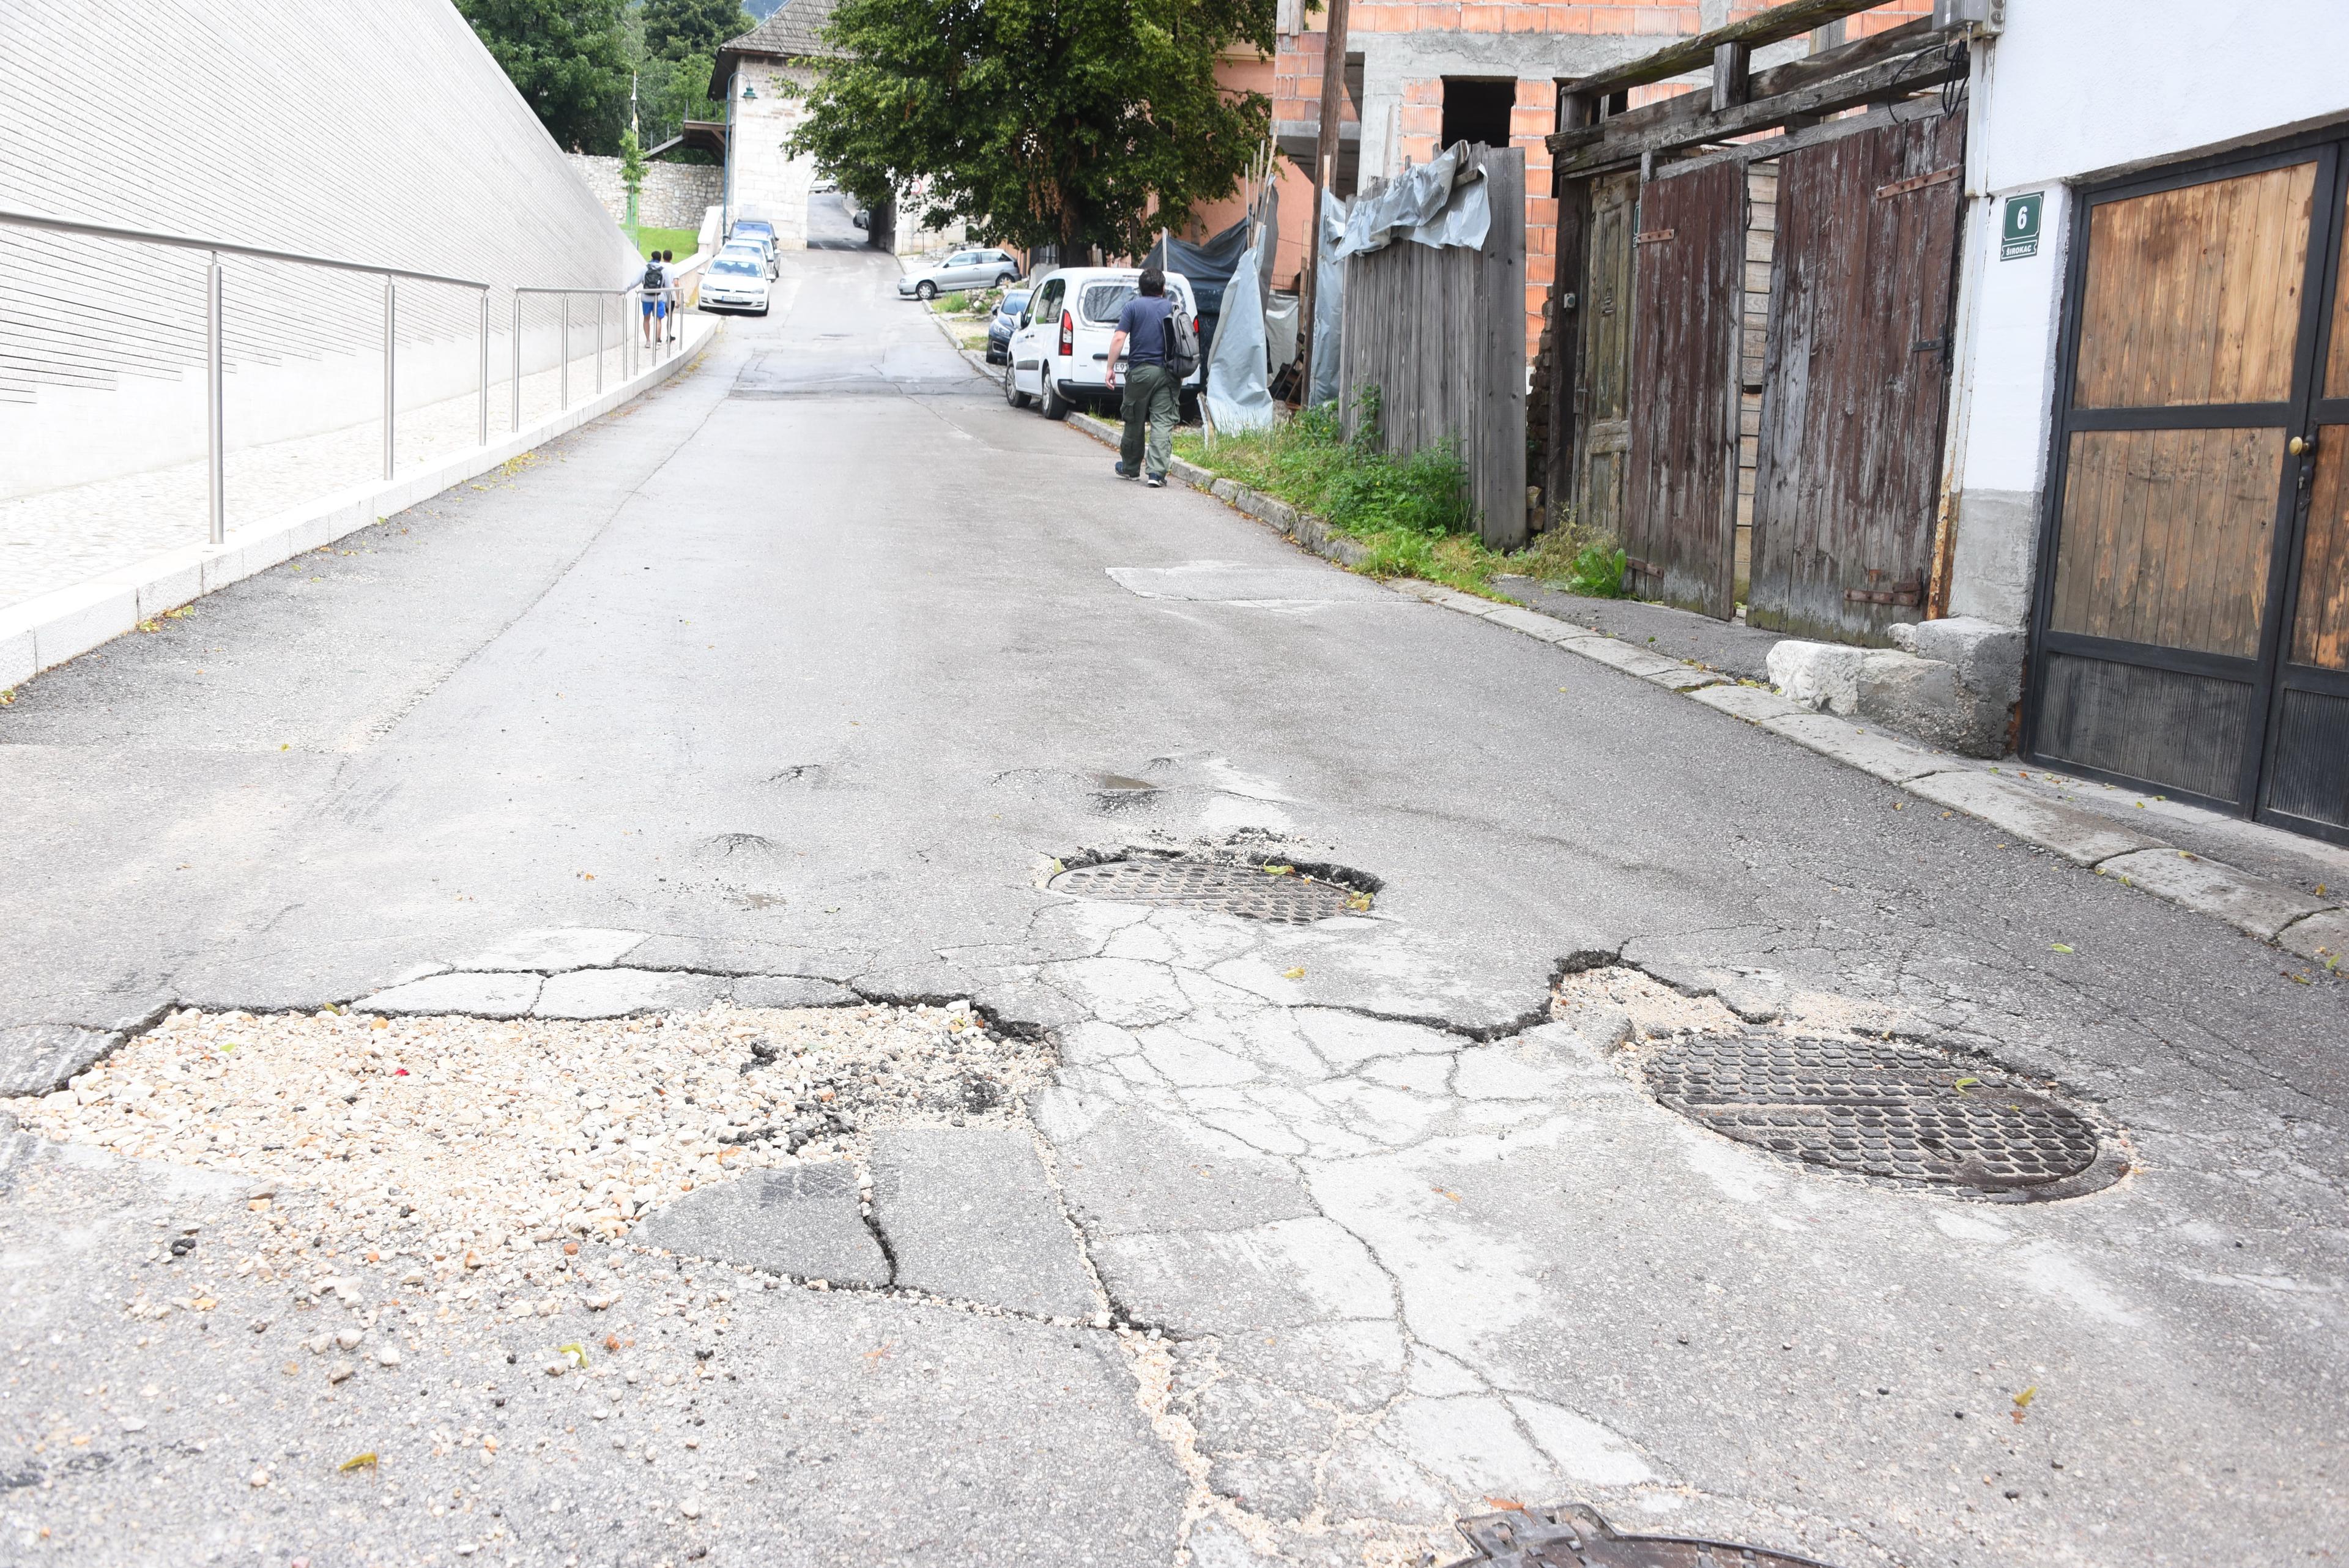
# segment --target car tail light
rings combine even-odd
[[[1073,320],[1071,313],[1064,309],[1061,320],[1058,351],[1062,356],[1073,354]]]

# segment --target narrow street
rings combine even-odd
[[[0,715],[0,1557],[11,1563],[1418,1564],[1466,1557],[1455,1518],[1586,1501],[1621,1531],[1718,1536],[1850,1568],[2326,1562],[2343,1551],[2348,1072],[2341,983],[2295,981],[2272,949],[1645,683],[1326,565],[1205,494],[1120,483],[1098,442],[1004,403],[865,250],[787,252],[771,317],[731,321],[697,369],[536,454],[29,681]],[[1998,1201],[1796,1163],[1658,1102],[1683,1033],[1869,1043],[2073,1108],[2097,1134],[2095,1169],[2048,1201]],[[1081,867],[1133,846],[1297,867],[1279,898],[1338,892],[1298,923],[1079,895]]]

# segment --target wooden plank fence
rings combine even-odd
[[[1432,247],[1400,238],[1384,249],[1348,259],[1342,308],[1341,407],[1350,434],[1359,423],[1364,388],[1378,388],[1381,432],[1388,452],[1408,455],[1455,440],[1464,464],[1481,536],[1494,549],[1516,548],[1528,538],[1526,337],[1525,168],[1522,150],[1475,148],[1470,154],[1488,182],[1491,224],[1481,249]]]

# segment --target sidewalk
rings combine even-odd
[[[625,380],[607,367],[605,392],[595,392],[595,362],[573,363],[570,407],[561,407],[561,367],[525,377],[523,431],[512,431],[511,383],[492,389],[489,445],[477,444],[478,404],[472,394],[399,413],[396,479],[380,479],[380,421],[229,454],[226,483],[229,524],[225,543],[215,548],[205,541],[205,464],[197,462],[0,503],[0,691],[191,600],[492,469],[629,400],[691,364],[717,331],[714,320],[690,314],[676,352]]]

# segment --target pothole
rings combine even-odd
[[[1276,861],[1248,862],[1136,854],[1070,867],[1050,878],[1048,888],[1071,896],[1112,902],[1223,913],[1270,923],[1299,925],[1370,910],[1373,905],[1375,882],[1338,867],[1310,867]]]
[[[1818,1559],[1742,1544],[1676,1536],[1620,1534],[1586,1504],[1492,1514],[1461,1521],[1458,1528],[1476,1549],[1475,1554],[1452,1564],[1450,1568],[1830,1568]]]

